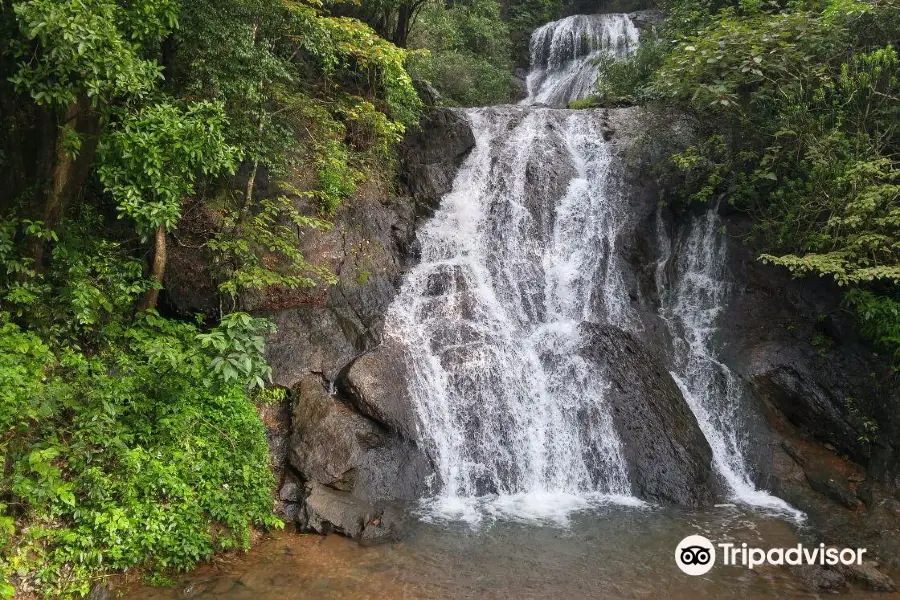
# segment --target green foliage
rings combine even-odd
[[[861,324],[861,332],[872,341],[878,349],[884,351],[893,358],[896,364],[900,365],[900,302],[890,297],[861,290],[852,290],[845,295],[845,304],[854,310]]]
[[[411,79],[404,66],[407,55],[406,51],[382,39],[368,26],[356,20],[347,18],[322,18],[317,20],[325,34],[327,47],[309,44],[306,48],[311,52],[327,50],[321,54],[327,74],[337,65],[350,65],[356,77],[360,75],[371,82],[376,82],[382,93],[387,113],[399,123],[408,126],[416,123],[421,109],[421,102],[412,85]]]
[[[270,324],[242,313],[222,314],[219,323],[187,322],[136,309],[164,283],[166,233],[201,223],[190,235],[207,256],[221,293],[236,311],[249,290],[306,288],[335,281],[328,269],[308,263],[300,249],[306,232],[331,227],[327,220],[364,185],[386,187],[393,177],[396,144],[419,119],[422,106],[406,67],[411,55],[331,3],[308,0],[17,0],[0,4],[0,71],[0,166],[13,191],[0,199],[0,421],[0,597],[32,591],[47,598],[83,595],[105,572],[139,567],[161,582],[169,569],[186,569],[220,549],[247,546],[251,526],[274,526],[267,446],[253,403],[282,399],[284,391],[265,388],[271,372],[262,352]],[[491,102],[507,95],[509,56],[508,35],[494,0],[474,0],[441,9],[453,17],[454,44],[440,50],[457,62],[461,102]],[[388,15],[399,33],[402,13],[416,4],[388,0],[356,7]],[[156,233],[153,265],[149,270],[147,238]],[[136,231],[109,223],[117,215],[132,222]]]
[[[568,108],[573,109],[582,109],[593,108],[601,106],[601,104],[597,96],[591,96],[585,98],[577,99],[572,101],[568,104]]]
[[[271,372],[262,352],[271,324],[242,313],[223,314],[217,325],[181,321],[134,308],[149,289],[161,286],[155,260],[153,282],[145,279],[148,236],[185,225],[184,206],[208,218],[199,247],[209,250],[213,274],[235,310],[243,293],[258,288],[303,288],[335,281],[328,269],[308,263],[300,250],[305,232],[330,228],[327,220],[364,180],[391,179],[395,147],[422,107],[405,67],[407,52],[383,39],[361,21],[335,15],[316,0],[21,0],[0,5],[0,35],[10,43],[0,58],[5,75],[0,87],[3,139],[30,141],[23,148],[2,144],[0,162],[21,167],[9,176],[19,197],[0,199],[0,459],[6,467],[0,488],[0,598],[29,590],[46,597],[82,596],[105,571],[142,567],[159,582],[163,571],[186,569],[220,549],[248,546],[250,527],[274,527],[267,443],[254,403],[282,399],[284,391],[265,388]],[[134,223],[140,242],[128,229],[105,224],[116,212]]]
[[[46,232],[39,224],[11,217],[4,219],[0,232],[0,309],[28,322],[30,329],[41,333],[41,337],[49,343],[58,344],[77,339],[81,343],[92,347],[103,331],[120,329],[124,318],[129,318],[135,300],[149,285],[141,278],[142,268],[140,261],[132,257],[123,245],[96,234],[103,231],[103,220],[85,206],[78,218],[64,223],[58,232]],[[66,240],[54,247],[50,263],[40,274],[32,268],[31,259],[23,256],[19,247],[12,242],[18,234],[26,240],[36,238],[41,239]]]
[[[155,61],[144,58],[141,45],[161,38],[174,28],[179,6],[174,0],[144,0],[136,2],[117,2],[110,0],[27,0],[13,5],[23,37],[12,41],[12,48],[18,59],[18,70],[9,80],[20,90],[26,92],[39,104],[65,105],[75,102],[80,95],[88,96],[95,104],[116,98],[144,94],[151,90],[162,74]]]
[[[264,359],[265,332],[273,331],[274,327],[270,322],[252,317],[245,313],[232,313],[222,318],[218,326],[210,333],[197,335],[196,339],[202,348],[215,353],[209,365],[210,374],[221,379],[226,383],[232,383],[246,386],[251,390],[256,388],[261,389],[266,385],[264,379],[271,379],[271,369]]]
[[[464,106],[487,105],[508,102],[510,97],[510,34],[507,26],[500,18],[500,8],[496,0],[470,0],[448,3],[438,0],[427,5],[420,15],[410,41],[410,47],[420,50],[410,56],[410,72],[416,77],[431,82],[449,104]]]
[[[219,288],[221,292],[233,298],[238,298],[242,292],[274,286],[290,289],[313,287],[318,283],[334,283],[335,276],[324,267],[319,267],[308,263],[297,245],[298,238],[302,230],[328,230],[331,223],[315,218],[302,215],[297,211],[289,197],[281,196],[274,199],[260,199],[253,214],[245,216],[240,222],[226,221],[222,232],[207,243],[217,257]]]
[[[99,148],[101,166],[97,169],[100,180],[115,200],[122,214],[133,219],[139,232],[146,237],[160,225],[171,231],[179,221],[182,200],[193,192],[197,174],[213,175],[234,169],[235,150],[225,143],[223,131],[227,122],[221,106],[210,102],[191,103],[185,110],[168,103],[150,105],[134,113],[126,114],[121,124],[108,133]]]
[[[179,33],[180,44],[171,87],[179,93],[214,98],[220,101],[229,120],[224,128],[225,142],[235,148],[249,166],[248,183],[240,175],[213,196],[220,219],[206,244],[213,253],[221,291],[236,300],[242,291],[268,287],[301,288],[333,280],[324,269],[308,264],[299,249],[300,232],[323,228],[342,202],[354,196],[365,172],[373,179],[390,179],[394,160],[393,149],[407,128],[418,121],[421,104],[405,69],[406,52],[385,41],[359,20],[329,16],[318,3],[299,0],[277,3],[254,0],[222,2],[210,0],[185,0],[184,26]],[[264,172],[284,193],[276,192],[272,198],[256,198],[253,191],[257,175]],[[304,214],[302,203],[309,199],[318,216]],[[311,189],[297,190],[296,181],[315,182]]]
[[[271,473],[267,470],[268,452],[261,423],[236,374],[214,368],[215,360],[228,360],[234,349],[197,354],[197,328],[147,314],[122,333],[123,345],[89,356],[70,349],[53,350],[4,319],[0,328],[0,344],[6,357],[0,369],[3,393],[4,456],[13,469],[8,490],[29,520],[16,532],[16,547],[5,559],[8,570],[47,595],[86,594],[91,576],[102,569],[122,569],[134,566],[185,569],[218,549],[248,546],[250,525],[272,526],[277,524],[271,513]],[[228,335],[218,329],[207,335]]]
[[[665,59],[669,49],[666,40],[650,35],[644,34],[640,45],[634,55],[626,59],[618,59],[607,54],[600,58],[597,88],[597,103],[606,106],[627,105],[651,102],[656,96],[650,87],[653,78]]]
[[[247,390],[262,386],[271,373],[263,358],[263,334],[271,325],[244,314],[231,314],[207,332],[195,324],[170,320],[151,312],[135,316],[130,306],[149,283],[141,279],[141,264],[102,235],[102,221],[88,213],[60,230],[61,240],[44,272],[23,271],[13,252],[3,252],[2,290],[13,290],[16,281],[31,280],[33,293],[27,298],[6,293],[0,303],[0,455],[9,469],[0,486],[6,506],[0,525],[6,531],[11,520],[15,527],[0,546],[0,574],[51,598],[87,593],[92,577],[105,570],[141,566],[153,569],[185,569],[219,549],[248,546],[250,526],[278,526],[271,512],[271,477],[264,431]]]

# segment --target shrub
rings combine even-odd
[[[0,483],[0,576],[50,598],[86,594],[94,577],[107,570],[122,570],[137,566],[153,570],[186,569],[216,550],[248,546],[251,526],[271,527],[280,524],[271,512],[273,484],[264,429],[248,393],[270,375],[263,357],[263,335],[269,324],[244,314],[227,315],[217,327],[204,332],[199,324],[164,318],[152,311],[136,315],[129,308],[148,284],[140,279],[140,265],[110,241],[75,234],[81,227],[73,223],[66,237],[79,243],[56,246],[51,264],[43,274],[17,267],[24,263],[0,252],[0,272],[5,272],[0,318],[0,456],[7,469]],[[9,588],[0,587],[0,597],[9,596]]]

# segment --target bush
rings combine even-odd
[[[600,58],[596,97],[597,103],[606,106],[627,105],[645,103],[654,99],[655,95],[651,87],[654,75],[664,61],[668,48],[667,42],[656,37],[643,36],[642,42],[635,54],[625,59],[618,59],[610,55],[605,55]]]
[[[93,578],[104,571],[143,567],[151,570],[186,569],[216,550],[248,546],[252,526],[279,526],[271,510],[273,481],[264,429],[248,393],[270,374],[262,353],[266,322],[241,314],[228,315],[217,327],[205,332],[197,324],[164,318],[153,312],[137,314],[125,310],[148,285],[140,279],[140,265],[111,242],[73,235],[79,244],[58,246],[47,272],[35,273],[0,250],[0,272],[6,271],[0,315],[0,454],[7,470],[0,484],[0,575],[23,591],[32,590],[50,598],[87,594]],[[0,586],[0,597],[10,597],[11,590]]]
[[[861,290],[852,290],[845,295],[845,304],[849,306],[854,310],[861,325],[861,330],[864,335],[873,341],[876,348],[885,352],[894,360],[896,364],[900,366],[900,301],[887,296]]]

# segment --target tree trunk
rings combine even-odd
[[[407,47],[409,30],[411,25],[411,21],[413,13],[413,6],[404,2],[398,9],[397,22],[394,34],[393,43],[397,46],[403,48]]]
[[[237,231],[243,222],[246,214],[252,205],[252,201],[256,178],[258,170],[258,161],[253,161],[249,174],[244,198],[239,209],[238,216],[235,222],[233,231]]]
[[[82,97],[67,106],[62,126],[56,129],[54,142],[48,142],[55,144],[54,162],[43,204],[35,217],[43,222],[45,230],[53,230],[58,226],[67,208],[86,181],[95,157],[99,136],[99,123],[86,97]],[[66,150],[62,133],[63,126],[70,126],[81,138],[82,144],[77,156],[73,156]],[[33,240],[31,253],[36,271],[43,267],[44,240]]]
[[[155,309],[157,305],[160,289],[162,285],[167,260],[166,249],[166,230],[164,225],[160,225],[157,229],[155,235],[155,244],[154,257],[151,274],[151,280],[159,284],[152,289],[146,291],[144,295],[139,301],[137,305],[137,311],[140,312]]]

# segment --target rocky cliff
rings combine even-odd
[[[299,527],[321,532],[336,531],[361,540],[372,541],[394,537],[396,512],[390,508],[390,502],[414,500],[424,494],[432,467],[414,439],[414,413],[406,402],[402,357],[392,357],[389,348],[380,347],[385,313],[408,265],[416,260],[415,223],[433,212],[443,194],[449,190],[456,169],[475,142],[464,118],[453,110],[434,108],[423,118],[419,129],[409,132],[399,151],[399,185],[389,194],[386,186],[361,186],[361,192],[338,208],[330,231],[307,233],[299,243],[309,262],[327,266],[337,275],[338,283],[312,293],[271,290],[241,298],[241,305],[273,320],[278,330],[267,341],[267,358],[273,369],[274,383],[290,391],[284,405],[263,407],[275,470],[279,479],[277,508],[289,520],[297,520]],[[203,223],[186,222],[174,247],[166,283],[166,302],[179,312],[216,314],[219,302],[206,257],[186,240],[192,229],[203,229]],[[256,187],[262,195],[280,193],[264,180]]]

